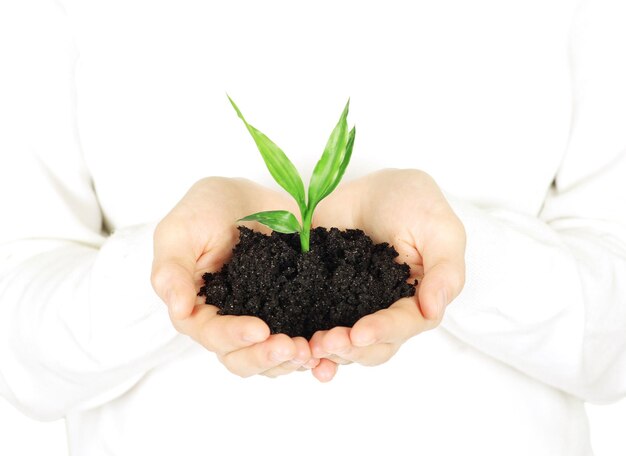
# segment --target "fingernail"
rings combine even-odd
[[[438,314],[439,318],[442,318],[446,307],[448,303],[447,291],[444,287],[439,291],[438,308]]]

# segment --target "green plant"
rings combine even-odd
[[[232,99],[228,97],[238,116],[244,123],[255,142],[269,171],[276,182],[288,192],[297,202],[300,212],[302,225],[294,214],[284,210],[265,211],[246,216],[238,221],[257,221],[280,233],[299,233],[302,251],[306,253],[309,249],[309,239],[313,213],[319,202],[331,193],[337,186],[341,180],[350,161],[355,138],[356,131],[354,127],[348,133],[347,118],[349,107],[349,99],[336,126],[331,133],[323,153],[315,167],[310,180],[307,199],[302,180],[296,168],[283,151],[266,136],[247,122],[239,109]]]

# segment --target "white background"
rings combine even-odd
[[[44,423],[34,421],[22,415],[14,409],[4,400],[0,398],[0,455],[21,456],[45,455],[50,456],[67,456],[67,449],[65,429],[63,421]],[[596,456],[626,456],[626,434],[623,429],[626,422],[626,399],[616,404],[605,406],[596,406],[588,405],[592,437],[592,442]]]
[[[27,418],[12,409],[4,400],[0,399],[0,456],[27,456],[35,455],[58,456],[67,455],[67,449],[64,423],[60,421],[49,423],[38,423]],[[623,429],[626,422],[626,403],[624,399],[621,403],[610,406],[589,406],[592,436],[592,443],[594,447],[596,456],[626,456],[626,434]]]

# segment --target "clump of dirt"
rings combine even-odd
[[[363,231],[351,229],[343,231],[318,227],[311,231],[310,252],[301,253],[299,235],[273,232],[270,236],[240,226],[240,241],[234,248],[231,260],[217,273],[206,273],[199,295],[206,296],[206,303],[217,306],[223,315],[250,315],[259,317],[267,323],[272,333],[284,333],[292,337],[302,336],[308,339],[317,331],[340,326],[350,327],[361,317],[387,307],[401,298],[414,295],[417,282],[409,283],[410,267],[393,261],[399,253],[387,243],[375,244]]]

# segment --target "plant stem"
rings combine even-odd
[[[313,212],[312,208],[307,208],[302,215],[302,229],[300,233],[301,249],[303,253],[309,251],[310,243],[310,232]]]

